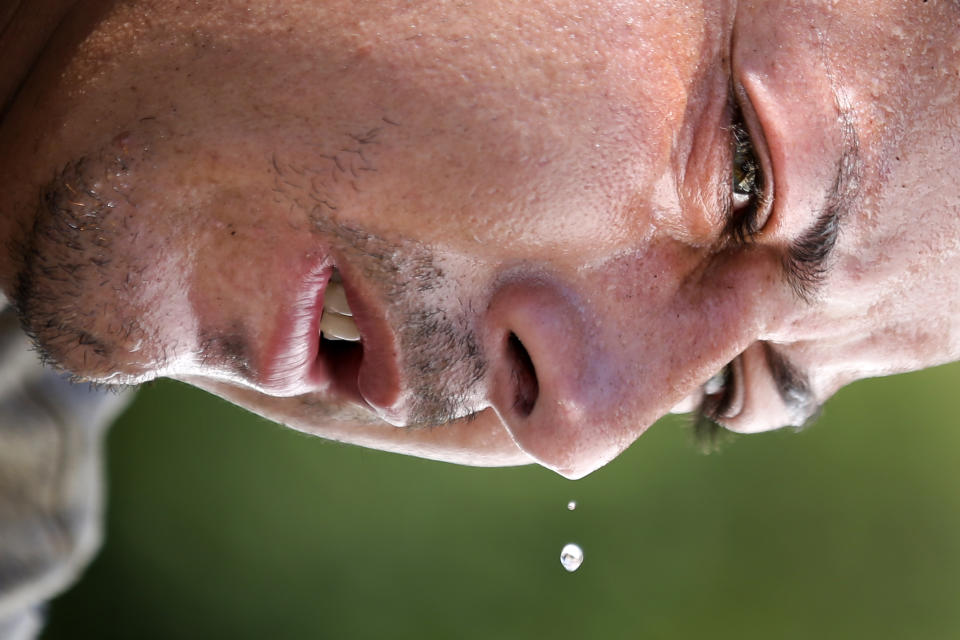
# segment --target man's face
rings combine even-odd
[[[185,12],[145,1],[73,16],[14,105],[2,129],[6,210],[22,222],[20,278],[6,284],[50,358],[85,378],[134,383],[162,375],[182,379],[298,429],[347,442],[471,464],[537,463],[579,478],[612,459],[664,413],[698,407],[729,428],[746,432],[805,422],[836,389],[851,380],[955,359],[956,259],[954,230],[937,223],[954,218],[958,53],[952,22],[925,5],[903,17],[898,7],[764,2],[718,3],[440,3],[236,2]],[[361,341],[321,340],[319,324],[331,276],[341,280]]]

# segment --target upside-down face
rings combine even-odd
[[[18,242],[4,286],[50,360],[84,378],[130,384],[164,375],[188,381],[280,422],[336,440],[462,463],[489,465],[534,462],[576,478],[610,461],[669,410],[701,410],[730,429],[747,432],[804,422],[837,388],[854,379],[920,367],[957,358],[957,127],[960,57],[952,6],[754,2],[385,3],[230,0],[183,9],[161,2],[117,3],[87,15],[79,3],[14,102],[0,129],[6,232]]]

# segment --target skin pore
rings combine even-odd
[[[957,140],[960,51],[954,3],[683,2],[376,3],[226,0],[188,7],[136,0],[51,4],[62,16],[11,86],[0,130],[0,174],[6,194],[0,232],[9,249],[0,260],[0,283],[51,362],[88,380],[133,384],[164,375],[184,380],[288,425],[335,440],[474,465],[539,463],[569,477],[580,477],[611,460],[665,412],[703,407],[728,429],[749,432],[802,422],[847,381],[955,360],[958,309]],[[325,288],[334,271],[340,276],[362,340],[354,345],[319,340],[317,324]],[[733,193],[734,163],[754,162],[761,180],[743,193]],[[750,136],[750,151],[735,156],[735,134]],[[706,382],[726,370],[721,388]]]

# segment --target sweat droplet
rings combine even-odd
[[[568,510],[572,511],[576,509],[577,505],[576,501],[570,501],[568,502],[567,507]]]
[[[562,548],[560,559],[562,566],[569,572],[574,572],[580,567],[583,561],[583,551],[577,544],[569,543]]]

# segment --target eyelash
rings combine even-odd
[[[702,450],[708,453],[717,449],[724,434],[728,433],[724,427],[719,422],[729,405],[730,396],[733,391],[732,385],[737,384],[732,365],[728,364],[704,385],[704,396],[693,418],[693,432],[695,440]]]
[[[732,200],[732,215],[729,224],[729,233],[739,244],[749,243],[762,227],[760,218],[761,206],[764,196],[764,178],[762,168],[755,152],[753,143],[739,107],[734,105],[731,129],[732,157],[732,178],[731,182]]]
[[[731,214],[727,233],[739,244],[748,244],[762,228],[762,211],[765,198],[764,189],[764,175],[740,107],[734,103],[730,127],[732,164],[731,179]],[[720,427],[717,421],[723,416],[730,404],[735,385],[739,384],[733,363],[729,363],[704,386],[704,396],[695,425],[695,430],[703,444],[707,440],[713,442]]]

